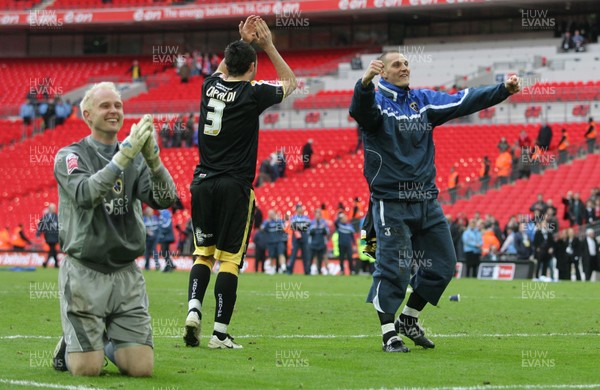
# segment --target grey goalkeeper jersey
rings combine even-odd
[[[105,273],[110,273],[131,264],[134,259],[144,253],[146,233],[143,221],[141,201],[156,209],[163,209],[172,205],[176,199],[176,190],[175,185],[168,171],[162,166],[155,174],[151,173],[141,153],[134,160],[124,171],[120,172],[110,160],[117,151],[117,147],[101,146],[89,136],[80,141],[59,150],[55,160],[54,171],[59,191],[59,237],[62,250],[68,255],[92,269]]]

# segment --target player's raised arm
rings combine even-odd
[[[375,131],[381,122],[381,114],[377,106],[375,98],[375,88],[372,79],[383,71],[384,65],[381,60],[372,60],[362,78],[356,83],[350,109],[350,114],[365,131]]]
[[[429,109],[428,114],[433,126],[438,126],[452,119],[472,114],[486,108],[499,104],[511,95],[517,93],[521,90],[521,80],[513,74],[505,83],[501,84],[477,88],[469,88],[452,95],[439,92],[427,91]]]
[[[284,97],[288,96],[297,88],[297,81],[293,72],[277,50],[273,42],[271,33],[265,21],[260,18],[256,23],[256,30],[257,38],[256,42],[266,53],[276,69],[277,75],[284,89]]]
[[[241,40],[247,43],[251,44],[255,42],[257,38],[256,29],[256,23],[261,17],[254,15],[249,15],[245,21],[240,21],[238,28],[240,34]],[[220,63],[215,73],[222,73],[226,78],[229,74],[227,69],[224,58]]]

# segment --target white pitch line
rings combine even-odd
[[[469,386],[447,387],[442,387],[424,388],[420,387],[404,388],[406,390],[498,390],[521,389],[591,389],[600,388],[600,384],[547,384],[533,385],[522,384],[518,385],[483,385]]]
[[[2,383],[17,386],[23,386],[43,388],[61,389],[70,390],[103,390],[100,388],[90,387],[79,385],[65,385],[49,383],[45,383],[33,381],[23,380],[18,380],[4,379],[0,378],[0,383]]]
[[[600,337],[600,333],[540,333],[536,334],[524,333],[503,334],[499,333],[493,334],[435,334],[433,333],[429,336],[439,338],[477,338],[518,337]],[[295,335],[237,335],[236,338],[259,338],[282,339],[323,339],[354,338],[358,339],[363,338],[379,337],[379,334],[340,335],[328,334],[311,334],[305,335],[297,334]],[[8,336],[0,336],[0,340],[27,339],[58,339],[58,336],[22,335],[10,335]],[[165,335],[155,334],[155,338],[179,338],[183,335]]]

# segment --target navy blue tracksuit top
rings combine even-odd
[[[433,129],[452,119],[467,115],[497,104],[511,95],[503,84],[463,90],[453,95],[424,89],[413,90],[400,88],[381,79],[377,92],[372,82],[365,88],[360,80],[356,83],[350,109],[350,114],[363,130],[365,157],[364,173],[374,199],[409,201],[423,201],[437,198],[438,190],[435,184],[436,172],[434,161],[435,148],[433,140]]]

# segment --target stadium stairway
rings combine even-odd
[[[566,227],[566,223],[562,219],[564,206],[561,202],[562,197],[569,191],[580,192],[582,200],[586,200],[589,194],[590,189],[600,185],[600,154],[591,154],[567,164],[561,165],[556,169],[549,169],[538,175],[533,175],[528,179],[521,179],[512,184],[503,186],[499,189],[489,191],[484,195],[476,195],[468,200],[459,200],[453,205],[444,205],[444,211],[448,214],[455,216],[459,213],[463,213],[470,218],[476,210],[483,214],[490,213],[499,221],[501,227],[504,227],[512,215],[529,214],[529,208],[536,200],[538,194],[543,194],[545,200],[552,199],[557,211],[560,228]]]

